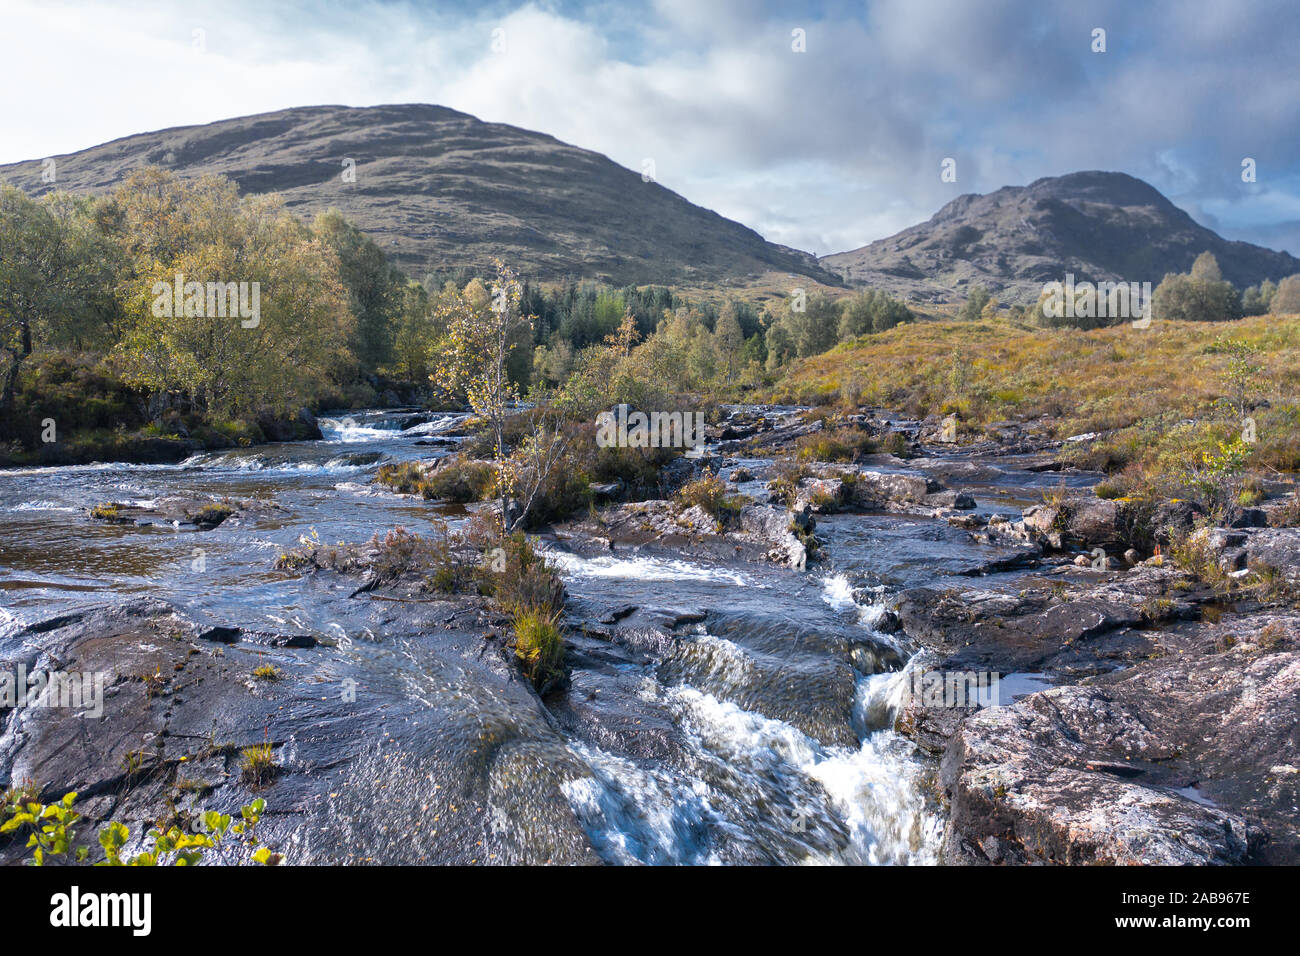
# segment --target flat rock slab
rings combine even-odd
[[[1265,611],[1184,626],[1181,650],[1071,686],[1033,693],[1010,706],[989,708],[962,717],[943,755],[941,778],[951,806],[946,845],[954,861],[1004,863],[1030,862],[1139,864],[1240,863],[1295,863],[1300,860],[1300,834],[1296,812],[1300,791],[1300,615]]]
[[[101,715],[65,707],[18,707],[0,715],[0,782],[35,781],[47,800],[75,790],[88,825],[119,819],[138,834],[152,821],[214,808],[229,813],[258,795],[267,800],[266,840],[294,861],[373,862],[599,862],[561,788],[589,771],[570,750],[530,685],[519,677],[501,640],[486,640],[482,628],[437,624],[450,604],[436,604],[420,619],[404,609],[374,627],[374,640],[344,646],[284,647],[199,640],[199,628],[163,602],[139,601],[65,617],[58,627],[22,632],[7,643],[2,668],[105,675]],[[269,743],[277,768],[272,779],[258,788],[241,777],[242,751]],[[12,841],[0,845],[0,861],[22,859],[27,851]],[[268,680],[253,673],[265,664],[278,672]]]

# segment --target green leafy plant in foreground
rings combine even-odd
[[[209,810],[203,813],[196,833],[173,826],[164,830],[160,825],[146,833],[144,850],[132,856],[123,856],[123,848],[131,841],[130,829],[120,822],[108,822],[97,834],[105,858],[99,866],[193,866],[208,861],[230,864],[240,863],[247,851],[251,851],[251,861],[264,865],[277,865],[284,858],[262,845],[255,832],[266,803],[258,799],[240,809],[239,818]],[[77,844],[76,825],[82,816],[73,809],[77,792],[68,793],[57,803],[45,805],[34,799],[29,789],[6,791],[0,813],[5,819],[0,825],[0,834],[20,834],[24,826],[31,830],[26,846],[33,851],[28,865],[85,864],[90,856],[90,847]]]

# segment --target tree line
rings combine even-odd
[[[294,414],[298,408],[332,402],[363,405],[382,381],[417,383],[437,393],[446,356],[455,351],[456,310],[489,308],[494,278],[443,272],[412,281],[366,233],[332,209],[303,224],[276,196],[241,196],[235,183],[219,175],[187,180],[158,168],[144,168],[107,193],[93,196],[54,192],[36,200],[7,184],[0,190],[0,427],[12,438],[19,387],[41,391],[43,356],[74,353],[93,357],[93,368],[77,372],[139,393],[153,421],[180,414],[221,421],[250,420],[261,413]],[[615,288],[578,280],[544,286],[521,280],[517,310],[533,320],[512,331],[506,374],[521,390],[555,388],[591,365],[583,352],[606,348],[612,336],[635,336],[637,349],[671,390],[708,390],[756,384],[790,361],[913,318],[906,306],[873,289],[840,300],[799,290],[761,305],[741,298],[693,299],[665,286]],[[446,401],[465,402],[464,390],[443,389]],[[245,316],[250,300],[259,308],[255,319]]]
[[[1227,321],[1255,315],[1300,313],[1300,273],[1274,282],[1269,279],[1241,291],[1223,277],[1217,258],[1208,250],[1198,256],[1187,273],[1167,273],[1151,294],[1150,317],[1175,321]],[[1085,298],[1098,294],[1099,288],[1089,282],[1087,290],[1075,289],[1076,307],[1054,315],[1044,307],[1054,296],[1044,291],[1035,306],[1012,305],[1007,313],[1012,320],[1050,328],[1063,327],[1089,329],[1124,323],[1133,319],[1132,314],[1117,315],[1114,308],[1099,309],[1097,302],[1085,302]],[[993,318],[999,314],[999,303],[986,287],[976,285],[958,311],[958,318],[970,321]]]

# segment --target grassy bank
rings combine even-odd
[[[916,417],[956,414],[965,436],[976,436],[994,422],[1038,420],[1047,437],[1061,438],[1093,432],[1102,434],[1097,441],[1072,443],[1068,453],[1076,463],[1116,471],[1158,455],[1179,427],[1197,426],[1200,441],[1213,428],[1225,442],[1241,430],[1240,419],[1254,418],[1257,441],[1250,444],[1253,465],[1290,471],[1300,467],[1300,316],[1261,316],[1217,323],[1154,322],[1145,330],[1126,325],[1094,330],[1027,330],[1003,323],[953,321],[910,324],[848,343],[797,364],[767,395],[773,401],[825,405],[877,405]]]

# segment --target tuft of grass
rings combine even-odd
[[[801,461],[851,463],[862,455],[873,453],[878,449],[873,437],[860,429],[849,427],[840,427],[832,430],[823,430],[799,437],[795,443],[797,459]]]
[[[386,486],[399,493],[418,495],[427,500],[436,499],[461,503],[485,500],[496,494],[497,475],[491,462],[463,459],[454,456],[436,461],[432,469],[426,463],[414,461],[384,464],[376,471],[375,482]]]
[[[415,461],[400,462],[383,464],[378,468],[374,479],[375,483],[384,485],[399,493],[408,494],[418,494],[426,498],[436,497],[426,480],[426,472],[422,463]]]
[[[508,536],[491,542],[486,552],[489,556],[482,573],[482,590],[492,595],[500,606],[513,615],[536,610],[548,616],[557,615],[564,609],[565,591],[562,579],[555,568],[537,548],[534,541],[521,531],[517,531]]]
[[[899,432],[889,432],[878,444],[877,450],[894,456],[898,458],[907,458],[912,457],[912,450],[911,445],[906,436]]]
[[[109,521],[118,521],[122,519],[120,508],[122,507],[119,503],[107,502],[95,505],[90,512],[91,517],[98,520]]]
[[[522,663],[526,674],[535,686],[540,686],[557,673],[564,654],[564,638],[559,626],[559,614],[539,608],[527,608],[518,611],[511,617],[515,641],[515,655]]]
[[[244,748],[241,752],[241,782],[255,790],[267,785],[273,780],[279,769],[274,760],[271,743],[267,742]]]
[[[271,682],[277,681],[281,679],[282,675],[281,671],[277,668],[270,664],[263,664],[254,669],[253,676],[260,680]]]
[[[1170,556],[1177,566],[1191,573],[1208,586],[1218,595],[1227,596],[1232,592],[1236,583],[1218,562],[1218,553],[1210,546],[1210,527],[1204,526],[1195,529],[1188,533],[1171,537]]]
[[[1108,479],[1100,482],[1094,486],[1093,491],[1095,495],[1099,498],[1107,500],[1113,500],[1123,497],[1125,493],[1124,489],[1116,482]]]
[[[497,489],[497,470],[491,463],[483,461],[466,461],[450,458],[444,460],[424,481],[419,490],[420,494],[427,499],[437,499],[462,503],[485,500],[495,496]]]
[[[1272,622],[1261,630],[1254,641],[1263,652],[1269,653],[1283,649],[1288,637],[1288,633],[1285,627],[1279,622]]]
[[[696,506],[724,524],[739,514],[742,506],[742,499],[738,496],[731,494],[728,485],[721,477],[707,469],[701,477],[685,484],[674,496],[675,502],[684,509]]]

